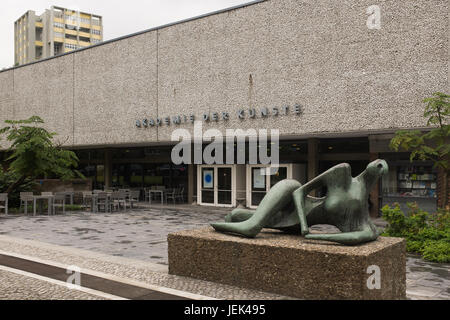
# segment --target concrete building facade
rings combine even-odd
[[[132,166],[124,166],[131,161],[142,166],[142,185],[157,183],[146,175],[145,163],[170,163],[171,138],[174,128],[193,130],[192,117],[203,122],[203,130],[217,129],[225,134],[226,129],[278,129],[287,151],[281,153],[282,162],[304,165],[305,179],[313,177],[336,162],[353,161],[357,171],[374,158],[382,157],[390,159],[392,166],[398,168],[386,184],[374,193],[372,201],[378,207],[383,204],[382,193],[400,197],[429,198],[433,204],[439,191],[437,175],[426,162],[415,164],[416,169],[410,167],[407,155],[393,153],[387,145],[394,132],[400,129],[425,129],[422,100],[437,91],[449,92],[449,8],[446,0],[380,1],[376,4],[381,12],[379,29],[370,27],[372,1],[286,0],[265,0],[141,32],[49,59],[0,72],[0,121],[26,118],[37,114],[46,121],[46,126],[59,134],[58,138],[69,148],[80,150],[82,160],[96,165],[95,174],[101,184],[109,186],[122,181],[135,172]],[[192,164],[183,169],[189,201],[202,191],[197,185],[202,173]],[[399,190],[405,174],[422,177],[428,193]],[[148,168],[150,177],[162,168]],[[245,196],[234,195],[233,206],[237,199]]]
[[[103,36],[102,17],[88,13],[80,12],[60,7],[53,6],[38,17],[34,11],[29,10],[15,22],[15,64],[20,65],[29,63],[96,44],[103,40]]]

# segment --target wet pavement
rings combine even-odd
[[[409,254],[407,257],[407,290],[412,299],[441,299],[450,300],[450,264],[433,263],[425,261],[418,256]]]
[[[0,234],[30,240],[34,240],[64,246],[68,246],[86,250],[99,252],[115,256],[122,256],[167,265],[167,235],[172,232],[201,227],[215,221],[222,221],[226,213],[220,210],[205,214],[202,210],[189,212],[166,209],[141,209],[120,213],[107,214],[103,213],[92,214],[88,213],[73,213],[65,215],[31,217],[33,216],[12,216],[0,218]]]
[[[132,211],[109,214],[102,213],[92,214],[88,212],[82,213],[70,213],[65,215],[32,217],[22,215],[18,216],[0,217],[0,235],[2,235],[91,251],[118,257],[122,257],[145,261],[162,265],[167,265],[167,235],[171,232],[202,227],[212,222],[221,221],[230,209],[190,206],[161,208],[157,206],[151,207],[146,205]],[[407,283],[408,297],[412,299],[450,299],[450,265],[425,262],[419,256],[408,255],[407,264]],[[326,226],[316,226],[313,232],[332,232],[334,227]],[[384,221],[375,221],[378,226],[384,225]]]

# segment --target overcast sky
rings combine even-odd
[[[103,17],[104,35],[104,41],[143,30],[153,27],[222,9],[249,2],[251,0],[55,0],[51,1],[41,0],[1,0],[2,6],[0,13],[0,39],[1,43],[0,60],[0,68],[14,66],[14,22],[28,10],[33,10],[38,15],[42,14],[46,8],[50,8],[53,5],[100,15]]]

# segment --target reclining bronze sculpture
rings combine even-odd
[[[345,163],[335,166],[304,185],[294,180],[284,180],[275,185],[266,195],[256,210],[236,209],[225,218],[226,223],[215,223],[211,225],[217,231],[231,233],[253,238],[264,228],[276,229],[288,232],[299,232],[308,239],[331,241],[347,245],[354,245],[376,240],[380,234],[369,218],[369,206],[368,202],[369,194],[379,178],[388,172],[388,164],[383,160],[376,160],[368,165],[365,171],[356,177],[352,177],[350,165]],[[342,232],[335,234],[309,234],[309,225],[326,224],[335,226]],[[308,196],[311,191],[324,187],[328,189],[325,197],[319,198]]]

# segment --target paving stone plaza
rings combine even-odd
[[[133,280],[143,284],[160,286],[210,298],[225,299],[290,299],[289,297],[170,275],[167,268],[167,235],[176,231],[203,227],[214,221],[221,221],[228,210],[219,208],[205,208],[196,206],[160,207],[141,204],[139,209],[126,212],[113,214],[81,212],[55,216],[12,216],[0,218],[0,251],[33,257],[66,265],[73,265],[103,273],[105,277],[112,276]],[[450,277],[448,264],[427,263],[417,256],[407,255],[407,298],[412,299],[438,299],[445,300],[450,298]],[[67,299],[108,299],[108,297],[69,289],[38,279],[12,273],[2,269],[0,273],[0,299],[53,299],[63,297]],[[333,232],[332,226],[314,226],[313,232]],[[381,228],[384,224],[382,219],[374,222]]]

